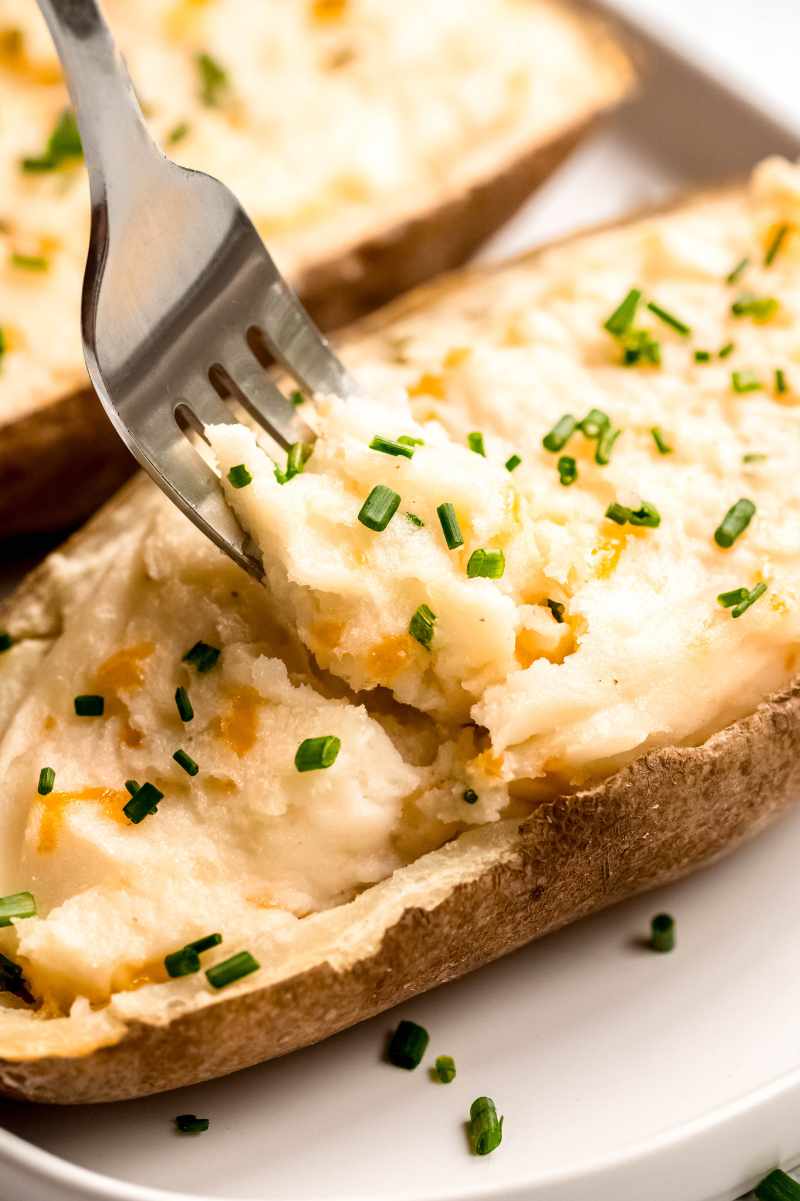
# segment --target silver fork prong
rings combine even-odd
[[[277,277],[271,282],[260,321],[256,323],[270,352],[285,370],[310,394],[332,394],[343,397],[358,394],[360,388],[313,323],[296,295],[275,269]]]
[[[193,388],[191,394],[181,399],[176,408],[186,410],[192,413],[203,427],[212,425],[229,424],[238,424],[238,419],[230,407],[221,400],[209,382],[205,386],[204,390]]]
[[[220,397],[233,397],[268,434],[286,451],[294,442],[308,440],[312,435],[306,424],[298,418],[296,410],[245,346],[244,352],[233,356],[226,355],[225,365],[221,363],[213,365],[209,372],[209,380]]]

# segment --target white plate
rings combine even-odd
[[[731,1201],[777,1163],[800,1160],[800,941],[796,909],[800,811],[714,870],[576,925],[479,972],[322,1044],[224,1080],[139,1102],[69,1110],[1,1104],[0,1196],[9,1201],[175,1201],[175,1196],[285,1201]],[[652,43],[648,83],[639,100],[588,143],[485,253],[495,257],[714,178],[735,176],[768,151],[796,155],[799,140],[676,54]],[[380,1062],[386,1033],[402,1015],[421,1021],[431,1032],[431,1054],[454,1054],[460,1074],[450,1086],[435,1085],[422,1068],[410,1075]],[[506,1120],[504,1145],[483,1161],[468,1154],[463,1125],[471,1099],[483,1092],[494,1097]],[[654,911],[673,910],[679,922],[679,949],[671,956],[657,956],[638,945]],[[172,1116],[187,1111],[211,1117],[211,1131],[197,1138],[175,1136]]]

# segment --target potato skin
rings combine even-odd
[[[293,281],[312,317],[326,330],[341,327],[437,273],[460,266],[485,239],[514,214],[521,204],[558,166],[598,120],[632,88],[633,71],[623,50],[609,38],[603,24],[563,3],[565,10],[597,41],[598,69],[609,76],[607,99],[596,110],[567,122],[555,136],[529,145],[460,192],[444,195],[434,207],[419,212],[400,224],[379,230],[355,247],[333,252]],[[0,423],[0,538],[27,533],[67,529],[85,519],[133,473],[137,465],[112,428],[89,384],[78,392],[58,397],[16,422]]]

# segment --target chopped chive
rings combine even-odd
[[[463,545],[463,538],[454,507],[449,501],[437,506],[437,513],[448,549],[454,550]]]
[[[724,359],[730,356],[735,351],[735,344],[732,342],[727,342],[718,352],[718,356],[720,359]]]
[[[200,959],[196,950],[187,946],[165,956],[164,965],[168,975],[172,978],[176,978],[196,973],[200,970]]]
[[[626,333],[634,321],[641,296],[641,291],[637,289],[631,289],[618,307],[606,321],[603,327],[613,336],[618,337]]]
[[[768,457],[766,454],[758,452],[753,452],[742,455],[742,462],[745,464],[749,464],[766,461]]]
[[[607,465],[610,461],[610,457],[616,440],[620,437],[622,430],[613,428],[610,424],[603,428],[598,438],[595,453],[595,462],[599,465]]]
[[[559,458],[557,465],[559,473],[560,483],[564,486],[569,486],[575,482],[578,477],[578,473],[576,461],[574,457],[564,455]]]
[[[9,650],[13,644],[13,638],[7,631],[0,631],[0,653],[3,653]]]
[[[190,131],[190,126],[188,122],[184,121],[175,125],[167,134],[167,145],[173,146],[186,138]]]
[[[405,435],[398,435],[397,442],[411,447],[420,446],[425,444],[423,439],[403,434]]]
[[[784,394],[789,390],[784,370],[778,367],[775,371],[775,389],[778,394]]]
[[[408,510],[405,514],[406,519],[413,525],[419,528],[424,526],[424,521],[417,515],[409,511]]]
[[[294,761],[297,772],[304,772],[329,768],[335,762],[341,747],[341,740],[335,736],[321,736],[304,740],[297,749]]]
[[[729,509],[719,526],[714,533],[715,542],[722,548],[730,548],[747,527],[756,511],[756,507],[752,501],[746,498],[741,498]]]
[[[505,467],[508,472],[513,472],[521,464],[522,460],[520,456],[515,453],[505,462]]]
[[[192,950],[200,954],[213,947],[221,944],[223,940],[221,933],[216,932],[192,941],[186,944],[187,948]]]
[[[104,712],[104,697],[100,695],[85,694],[74,697],[74,711],[77,716],[86,717],[93,717],[102,716]]]
[[[124,786],[131,797],[134,796],[141,786],[138,781],[134,779],[129,779],[125,781]]]
[[[419,1064],[429,1043],[429,1034],[425,1029],[412,1021],[404,1019],[400,1021],[390,1040],[387,1053],[388,1060],[393,1065],[409,1070],[415,1069]]]
[[[426,604],[422,604],[417,609],[410,620],[408,631],[423,647],[429,650],[433,638],[436,616]]]
[[[743,394],[761,390],[763,386],[761,381],[758,376],[754,371],[749,370],[745,371],[734,371],[731,376],[732,389],[739,394]]]
[[[659,427],[652,427],[650,431],[660,454],[665,455],[672,453],[673,448],[666,442],[663,432]]]
[[[670,915],[662,913],[655,916],[651,923],[651,936],[650,945],[652,949],[658,952],[669,952],[674,949],[676,940],[674,919]]]
[[[36,173],[53,171],[72,160],[79,160],[83,155],[81,141],[74,112],[66,109],[60,116],[48,140],[45,151],[42,155],[23,158],[21,162],[22,170],[29,173]]]
[[[547,434],[543,437],[542,442],[543,447],[550,452],[557,453],[563,449],[577,427],[576,419],[570,414],[565,414]]]
[[[472,552],[467,565],[467,577],[472,578],[482,578],[497,579],[503,576],[505,569],[505,559],[504,552],[500,549],[491,549],[479,548]]]
[[[759,582],[731,611],[731,615],[733,619],[737,619],[743,615],[767,590],[767,584],[763,582]]]
[[[652,300],[647,305],[648,310],[661,320],[664,323],[673,329],[682,336],[687,337],[691,332],[691,327],[686,324]]]
[[[299,390],[293,390],[289,396],[289,401],[295,408],[306,401],[303,393]]]
[[[770,320],[779,309],[781,303],[774,297],[758,297],[750,293],[743,293],[731,306],[731,312],[736,318],[750,317],[758,323],[764,323]]]
[[[475,790],[471,788],[466,788],[462,794],[462,798],[467,804],[472,805],[478,802],[479,796]]]
[[[694,361],[697,363],[707,363],[711,361],[712,356],[710,351],[699,349],[694,350]]]
[[[608,506],[605,516],[617,524],[622,525],[627,524],[628,518],[629,510],[617,502],[614,502]]]
[[[208,1130],[210,1123],[209,1119],[198,1117],[192,1114],[182,1114],[174,1118],[177,1130],[180,1134],[198,1134]]]
[[[37,271],[44,271],[48,269],[49,261],[46,257],[39,255],[30,255],[17,252],[12,252],[10,259],[11,263],[14,267],[26,270]]]
[[[44,796],[52,792],[55,780],[55,770],[50,767],[42,767],[40,771],[37,790],[38,794]]]
[[[726,278],[726,283],[730,285],[736,284],[749,265],[749,257],[743,257]]]
[[[185,772],[191,776],[197,775],[199,771],[199,766],[184,750],[178,749],[173,754],[172,758]]]
[[[730,608],[739,604],[747,598],[749,594],[749,590],[745,587],[740,587],[722,593],[717,596],[717,600],[720,605],[725,608]]]
[[[198,70],[200,86],[200,98],[202,103],[208,107],[215,107],[220,103],[229,85],[228,73],[213,57],[204,51],[195,55],[195,62]]]
[[[124,815],[134,824],[139,824],[145,817],[156,812],[158,804],[163,798],[163,793],[149,782],[145,782],[135,792],[123,808]]]
[[[14,919],[26,919],[37,915],[37,907],[33,895],[28,891],[24,891],[0,898],[0,927],[9,927]]]
[[[454,1060],[451,1056],[438,1056],[435,1061],[435,1073],[441,1083],[446,1084],[452,1082],[456,1075],[456,1068]]]
[[[623,351],[623,357],[622,361],[624,366],[632,366],[642,362],[655,366],[659,366],[661,362],[661,349],[660,344],[649,331],[642,329],[632,329],[625,334],[621,340]]]
[[[206,974],[209,984],[216,989],[220,989],[229,985],[260,968],[260,963],[246,950],[238,953],[206,970]]]
[[[0,954],[0,992],[7,992],[31,1004],[34,999],[27,987],[24,979],[22,967],[3,954]]]
[[[470,1107],[470,1119],[468,1125],[470,1141],[475,1154],[483,1156],[492,1152],[500,1145],[502,1138],[503,1117],[498,1120],[495,1103],[489,1097],[478,1097]]]
[[[253,478],[245,464],[240,464],[231,467],[227,475],[227,479],[235,489],[240,489],[247,486],[252,483]]]
[[[176,690],[175,695],[175,700],[176,706],[180,719],[184,722],[188,722],[192,720],[194,716],[194,711],[187,691],[183,686],[179,686]]]
[[[483,432],[478,431],[474,431],[467,434],[467,444],[470,450],[484,457],[486,455]]]
[[[369,448],[379,452],[394,456],[401,456],[409,459],[413,458],[414,450],[413,446],[386,438],[380,435],[375,435],[369,444]]]
[[[554,619],[558,624],[563,624],[565,620],[564,616],[565,610],[565,605],[562,603],[551,599],[547,599],[546,602],[547,607],[549,608]]]
[[[311,455],[313,447],[307,443],[297,442],[290,446],[287,453],[287,464],[285,470],[276,466],[274,473],[277,480],[280,484],[284,484],[303,472],[306,464]]]
[[[199,673],[203,674],[211,670],[217,662],[221,653],[220,649],[199,640],[182,656],[182,661],[194,666]]]
[[[590,439],[597,439],[610,424],[610,419],[607,414],[600,410],[596,409],[592,409],[580,423],[579,427],[584,435]]]
[[[381,532],[385,530],[397,510],[401,501],[400,495],[385,485],[376,485],[365,500],[357,516],[359,522],[374,532]]]
[[[605,516],[621,526],[627,523],[637,527],[657,528],[661,521],[660,515],[654,505],[642,500],[640,507],[634,510],[615,502],[608,506]]]
[[[780,1169],[776,1169],[769,1173],[755,1188],[754,1194],[758,1201],[800,1201],[800,1185],[791,1177]]]
[[[782,223],[775,232],[766,251],[764,260],[764,264],[767,268],[772,265],[780,251],[790,228],[789,223]]]

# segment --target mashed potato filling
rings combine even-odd
[[[0,657],[5,730],[0,747],[0,895],[31,890],[38,913],[0,930],[0,950],[21,966],[39,1011],[3,993],[15,1014],[84,1012],[114,996],[113,1014],[128,1013],[149,996],[209,999],[204,972],[167,984],[164,956],[215,931],[224,941],[204,953],[203,968],[247,948],[268,973],[285,961],[291,947],[364,891],[474,826],[523,816],[542,799],[600,778],[651,747],[700,741],[790,681],[800,657],[800,169],[770,160],[756,174],[750,194],[702,200],[678,212],[550,250],[537,260],[460,284],[347,352],[365,399],[306,398],[304,411],[317,439],[302,472],[281,483],[269,453],[243,425],[217,426],[208,431],[231,505],[263,550],[265,587],[231,564],[153,489],[142,489],[139,522],[51,561],[59,625],[46,636],[11,628],[13,643]],[[366,497],[382,485],[400,498],[383,530],[358,521]],[[314,738],[339,740],[330,765],[299,772],[297,749]],[[145,781],[164,796],[136,825],[123,809]],[[448,546],[437,510],[451,504],[463,544]],[[741,499],[751,504],[723,543],[714,536]],[[78,716],[75,697],[102,697],[102,714]],[[489,553],[495,571],[469,574],[476,550]],[[629,321],[618,309],[633,288],[643,293]],[[36,791],[43,766],[56,772],[52,792]],[[390,454],[370,446],[376,436],[412,453]],[[193,716],[175,702],[185,688]],[[185,657],[200,642],[211,655]]]

